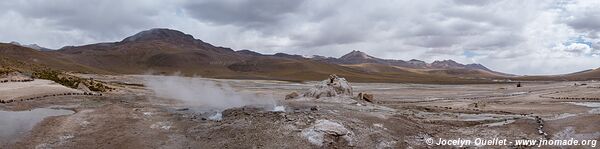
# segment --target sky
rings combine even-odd
[[[248,49],[267,54],[282,52],[291,54],[339,57],[353,50],[359,50],[379,58],[408,60],[417,59],[428,61],[451,59],[463,63],[480,63],[494,70],[507,73],[529,75],[570,73],[600,67],[600,1],[595,0],[409,0],[195,0],[0,0],[0,42],[8,42],[15,41],[24,44],[37,44],[41,46],[56,49],[65,46],[119,41],[138,32],[154,28],[169,28],[181,31],[214,45],[233,48],[237,50]]]

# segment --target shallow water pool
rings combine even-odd
[[[0,111],[0,145],[4,144],[9,143],[24,135],[32,129],[36,124],[40,122],[45,118],[51,116],[56,116],[73,114],[74,112],[70,110],[53,109],[45,108],[40,108],[27,111]]]

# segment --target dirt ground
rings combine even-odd
[[[594,103],[599,103],[600,93],[600,83],[592,82],[524,82],[522,87],[518,88],[513,84],[449,85],[399,84],[371,83],[352,83],[355,95],[359,92],[373,93],[377,102],[369,103],[363,101],[339,103],[326,101],[284,100],[285,95],[291,92],[301,92],[311,87],[314,82],[296,83],[277,81],[251,80],[214,80],[228,84],[239,92],[270,95],[276,98],[280,105],[285,105],[285,111],[271,111],[251,106],[228,109],[221,112],[222,119],[218,120],[213,119],[214,113],[202,111],[200,107],[190,107],[176,100],[157,97],[143,86],[144,82],[141,76],[120,76],[86,75],[84,76],[107,82],[117,89],[102,96],[63,96],[47,97],[37,100],[25,101],[0,104],[0,110],[9,111],[31,110],[37,108],[53,108],[74,110],[74,114],[48,117],[38,124],[27,134],[22,136],[14,143],[2,144],[3,148],[454,148],[450,146],[430,146],[425,143],[426,138],[488,138],[525,139],[556,138],[570,136],[579,139],[600,139],[600,111]],[[335,127],[335,134],[315,138],[321,125]],[[546,135],[539,133],[540,124],[538,119],[544,122],[542,130]],[[496,146],[492,148],[517,148],[514,146]],[[324,144],[314,144],[314,138]],[[581,86],[574,83],[588,85]]]
[[[29,98],[39,96],[56,94],[63,93],[84,93],[80,91],[66,87],[52,81],[48,80],[36,79],[37,80],[26,82],[16,82],[0,83],[0,100],[4,101],[10,99],[18,99]]]

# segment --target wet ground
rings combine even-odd
[[[144,82],[140,76],[111,76],[87,75],[107,82],[119,90],[99,96],[66,96],[48,97],[37,100],[0,104],[0,109],[7,111],[29,110],[49,107],[74,110],[73,114],[47,117],[33,127],[30,132],[22,136],[15,142],[5,146],[9,148],[322,148],[393,148],[422,147],[445,148],[449,147],[429,146],[423,141],[427,138],[485,138],[528,139],[573,137],[579,139],[600,139],[600,117],[599,112],[600,84],[595,82],[526,82],[519,89],[513,84],[452,85],[399,84],[371,83],[352,83],[355,95],[359,92],[373,93],[377,102],[373,103],[350,101],[338,102],[333,100],[321,99],[316,101],[302,100],[283,100],[286,94],[294,91],[299,93],[311,87],[314,82],[294,83],[278,81],[243,80],[213,80],[229,85],[238,92],[266,95],[276,98],[285,110],[267,110],[250,106],[224,110],[217,114],[208,110],[203,111],[201,107],[192,107],[176,100],[157,97],[143,86]],[[589,84],[584,86],[574,86],[583,83]],[[510,148],[515,146],[506,146],[501,148]]]
[[[74,112],[69,110],[53,109],[43,108],[34,109],[29,111],[0,111],[0,145],[5,144],[12,143],[12,142],[26,134],[37,124],[47,117],[73,114]]]

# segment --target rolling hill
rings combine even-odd
[[[423,61],[414,59],[407,61],[400,60],[382,59],[371,56],[363,52],[355,50],[338,58],[326,58],[318,56],[312,59],[325,62],[336,64],[359,69],[366,71],[405,74],[409,72],[415,73],[419,75],[445,76],[449,76],[463,78],[504,78],[514,76],[509,74],[501,73],[493,71],[480,64],[461,64],[451,60],[435,61],[431,63],[427,63]]]
[[[168,29],[152,29],[140,32],[117,42],[101,43],[78,46],[67,46],[57,50],[49,51],[41,51],[21,46],[10,44],[0,44],[1,61],[2,67],[12,67],[24,70],[40,67],[87,73],[128,74],[168,74],[179,73],[192,76],[196,75],[214,78],[259,79],[269,79],[294,81],[319,80],[330,74],[336,74],[358,82],[399,82],[422,83],[473,83],[490,82],[491,78],[506,77],[506,75],[492,71],[479,64],[471,64],[463,65],[450,60],[427,63],[417,60],[408,61],[380,59],[359,51],[353,51],[339,58],[326,58],[322,57],[306,58],[301,56],[282,53],[267,55],[248,50],[235,51],[229,48],[215,46],[179,31]]]
[[[60,70],[72,71],[92,73],[109,73],[109,72],[100,70],[95,68],[84,65],[79,64],[71,60],[59,58],[61,54],[50,52],[44,52],[21,46],[17,45],[11,44],[0,43],[0,66],[4,68],[17,70],[22,71],[32,71],[38,69],[45,69],[50,68]]]

